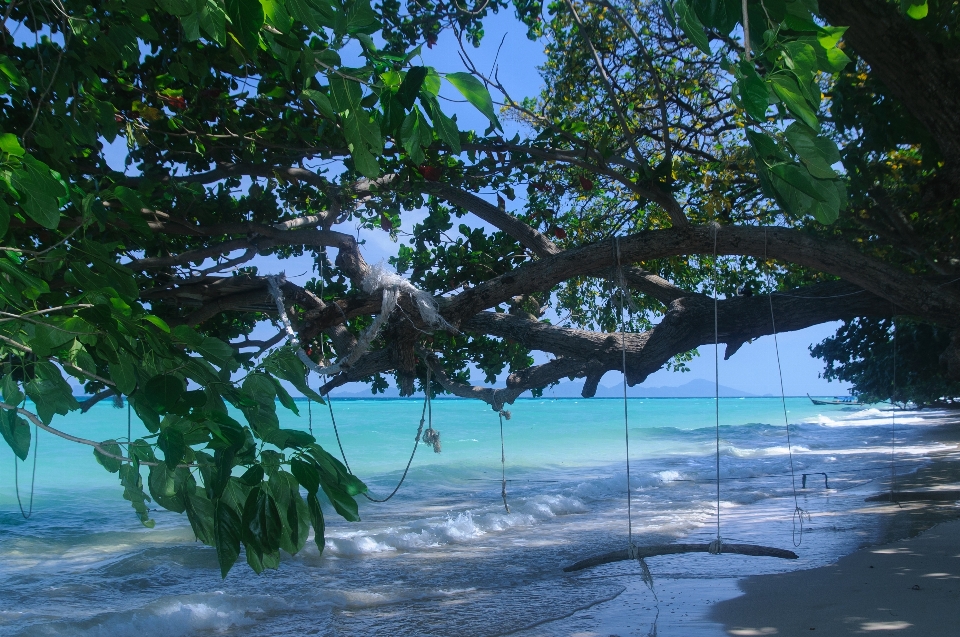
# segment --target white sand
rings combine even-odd
[[[782,574],[751,577],[739,582],[744,595],[715,604],[709,618],[724,624],[727,634],[738,636],[780,635],[789,636],[880,635],[950,637],[960,636],[960,521],[939,524],[916,538],[861,550],[825,567]]]

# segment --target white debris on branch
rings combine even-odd
[[[352,365],[369,350],[373,342],[398,305],[401,294],[405,294],[414,302],[424,323],[433,328],[440,328],[453,331],[454,329],[440,314],[435,300],[432,295],[415,287],[406,278],[390,271],[381,263],[373,267],[361,282],[361,289],[369,295],[382,291],[382,299],[381,310],[372,323],[360,336],[353,350],[333,364],[327,365],[325,359],[319,366],[308,357],[293,329],[285,308],[284,298],[280,286],[285,279],[284,274],[267,276],[268,289],[275,302],[281,322],[288,336],[288,343],[297,348],[297,355],[307,368],[321,375],[333,376]]]

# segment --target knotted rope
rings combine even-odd
[[[454,329],[439,313],[435,299],[427,292],[418,289],[402,276],[388,271],[383,264],[378,264],[361,280],[361,288],[367,295],[382,291],[382,302],[380,312],[369,327],[362,332],[353,350],[332,365],[325,365],[325,359],[320,366],[311,360],[303,349],[287,314],[280,284],[285,280],[284,274],[267,276],[268,290],[276,305],[280,320],[288,337],[288,343],[297,348],[297,355],[307,368],[322,375],[336,375],[353,364],[368,351],[384,325],[397,307],[401,294],[406,294],[415,304],[423,321],[431,327],[453,330]]]

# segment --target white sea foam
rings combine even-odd
[[[103,613],[79,625],[54,623],[34,627],[37,634],[50,635],[70,635],[86,637],[140,637],[145,634],[154,634],[166,637],[177,637],[201,633],[228,634],[236,629],[256,624],[258,618],[268,612],[286,609],[288,605],[280,597],[266,596],[238,596],[216,592],[162,598],[133,611]]]
[[[898,425],[932,424],[930,414],[922,414],[916,411],[884,410],[873,408],[869,408],[851,413],[834,413],[827,415],[822,413],[815,416],[802,419],[801,423],[816,424],[826,427],[865,427],[888,426],[895,420]]]
[[[520,498],[510,501],[510,514],[501,509],[469,510],[441,517],[416,520],[402,526],[345,533],[331,533],[326,536],[326,548],[331,554],[346,557],[401,551],[408,552],[450,545],[466,544],[492,533],[502,532],[514,528],[535,526],[560,516],[587,512],[587,506],[579,499],[562,495],[544,495],[527,498]]]

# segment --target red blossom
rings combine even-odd
[[[428,181],[439,181],[441,176],[441,170],[439,167],[426,165],[417,166],[417,171]]]

